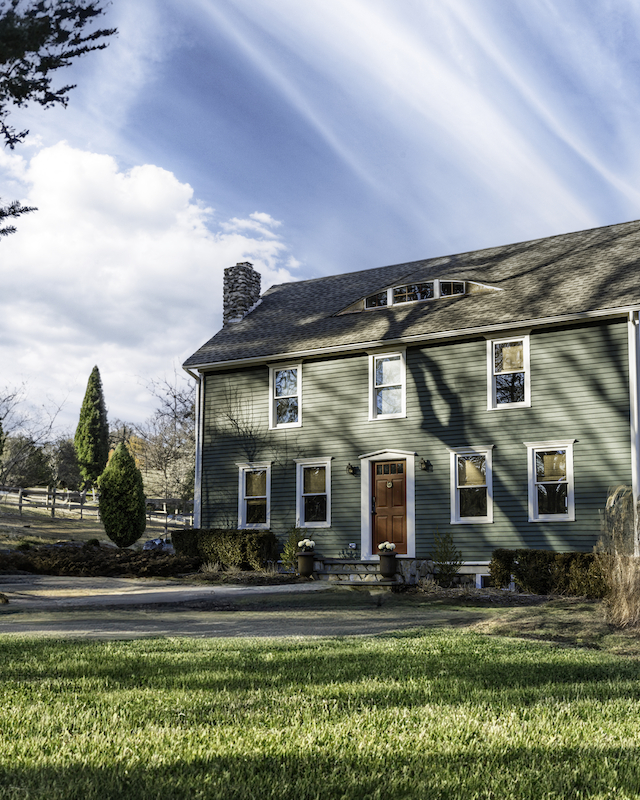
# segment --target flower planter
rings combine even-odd
[[[395,552],[380,552],[379,555],[380,562],[379,563],[379,571],[381,576],[386,579],[394,579],[396,572],[396,556]]]
[[[301,577],[310,577],[313,572],[315,554],[313,551],[297,552],[298,572]]]

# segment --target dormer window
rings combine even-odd
[[[395,304],[430,299],[434,297],[434,282],[427,282],[429,283],[416,284],[394,287],[393,292],[393,303]]]
[[[465,294],[465,286],[464,282],[452,281],[440,281],[440,293],[442,297],[446,296],[461,295]]]
[[[380,307],[387,306],[388,302],[388,292],[384,291],[370,296],[366,298],[365,305],[366,308],[376,308]]]
[[[365,309],[372,309],[413,302],[417,302],[457,295],[464,295],[466,291],[466,285],[464,281],[445,281],[435,280],[429,282],[396,286],[369,296],[365,298],[364,305]]]

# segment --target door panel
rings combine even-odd
[[[403,554],[407,553],[406,530],[406,461],[395,461],[376,462],[372,464],[373,476],[372,484],[374,494],[372,503],[373,519],[373,546],[372,550],[375,555],[378,551],[378,544],[388,540],[396,545],[396,553]]]

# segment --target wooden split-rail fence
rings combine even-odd
[[[0,486],[0,500],[3,504],[17,509],[18,514],[22,517],[23,509],[48,508],[53,519],[60,512],[79,512],[80,519],[91,518],[99,521],[99,491],[77,491],[59,490],[55,488],[36,487],[23,489],[18,487]],[[147,516],[149,521],[164,522],[164,529],[179,527],[193,527],[193,515],[189,513],[180,514],[177,509],[171,514],[172,499],[154,498],[147,500]],[[155,507],[161,506],[162,510]]]

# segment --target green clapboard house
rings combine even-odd
[[[611,486],[629,485],[637,501],[639,464],[638,372],[640,289],[640,221],[477,251],[278,285],[260,295],[260,277],[247,262],[225,270],[223,328],[183,364],[198,381],[198,442],[196,486],[196,527],[269,528],[283,538],[291,527],[305,528],[325,557],[353,551],[363,562],[377,560],[377,543],[390,540],[407,559],[425,559],[434,551],[434,534],[450,531],[471,572],[484,573],[494,547],[590,551],[599,536],[599,515]]]

